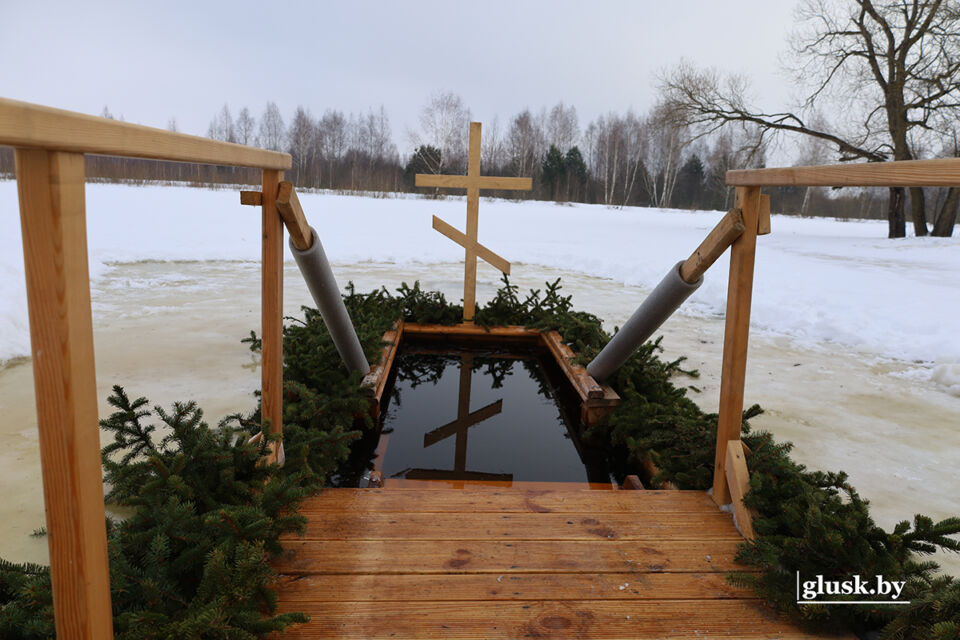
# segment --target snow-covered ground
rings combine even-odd
[[[960,395],[960,238],[942,239],[926,238],[886,239],[886,222],[796,218],[774,215],[772,234],[759,239],[752,319],[755,333],[788,337],[801,346],[823,346],[914,363],[903,375],[929,381],[955,395]],[[480,207],[480,241],[515,264],[536,264],[648,288],[654,286],[672,264],[686,257],[718,220],[722,213],[647,209],[485,200]],[[259,260],[259,210],[241,206],[236,189],[210,190],[176,187],[91,184],[87,186],[88,234],[92,276],[103,276],[111,263],[147,260]],[[437,201],[418,198],[369,198],[320,193],[300,195],[309,220],[318,231],[330,258],[334,263],[385,262],[400,266],[462,261],[462,249],[430,228],[433,213],[462,230],[465,216],[462,197]],[[0,182],[0,362],[30,353],[21,244],[15,182]],[[711,270],[705,282],[682,310],[687,315],[714,317],[724,312],[727,264],[726,257]],[[590,299],[577,301],[589,311]]]

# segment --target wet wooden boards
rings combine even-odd
[[[280,611],[305,611],[312,621],[291,628],[280,637],[292,639],[349,638],[683,638],[706,637],[769,638],[815,638],[785,622],[748,591],[731,586],[725,579],[726,571],[745,568],[733,561],[741,539],[728,514],[720,512],[706,493],[691,491],[593,491],[562,483],[515,483],[514,488],[422,489],[329,489],[308,500],[301,512],[308,520],[305,536],[284,538],[285,553],[276,560]]]

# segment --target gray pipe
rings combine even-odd
[[[681,278],[680,273],[681,261],[672,268],[604,348],[589,364],[586,370],[596,380],[603,381],[621,366],[637,348],[650,338],[653,334],[703,282],[702,275],[695,283],[688,283]]]
[[[350,318],[342,299],[339,289],[316,230],[311,227],[312,241],[311,247],[301,251],[294,244],[291,237],[289,245],[300,270],[325,323],[339,354],[351,371],[360,371],[362,375],[366,375],[370,369]]]

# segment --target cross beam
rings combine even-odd
[[[466,176],[419,174],[415,175],[415,185],[419,187],[455,188],[467,190],[467,207],[466,234],[460,234],[452,227],[435,217],[433,227],[465,248],[464,305],[464,322],[472,322],[475,313],[477,257],[480,257],[505,273],[509,275],[509,263],[478,243],[478,233],[479,193],[481,189],[512,190],[532,190],[532,180],[528,178],[481,176],[481,123],[471,122],[468,163],[468,172]]]

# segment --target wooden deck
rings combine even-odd
[[[312,622],[290,629],[283,638],[630,638],[813,638],[781,620],[748,592],[733,587],[724,580],[725,572],[736,567],[733,558],[741,538],[727,513],[720,512],[706,493],[682,491],[592,491],[571,485],[517,484],[512,487],[346,489],[329,489],[308,501],[301,512],[310,520],[304,537],[284,540],[285,554],[278,562],[280,611],[305,611]]]

